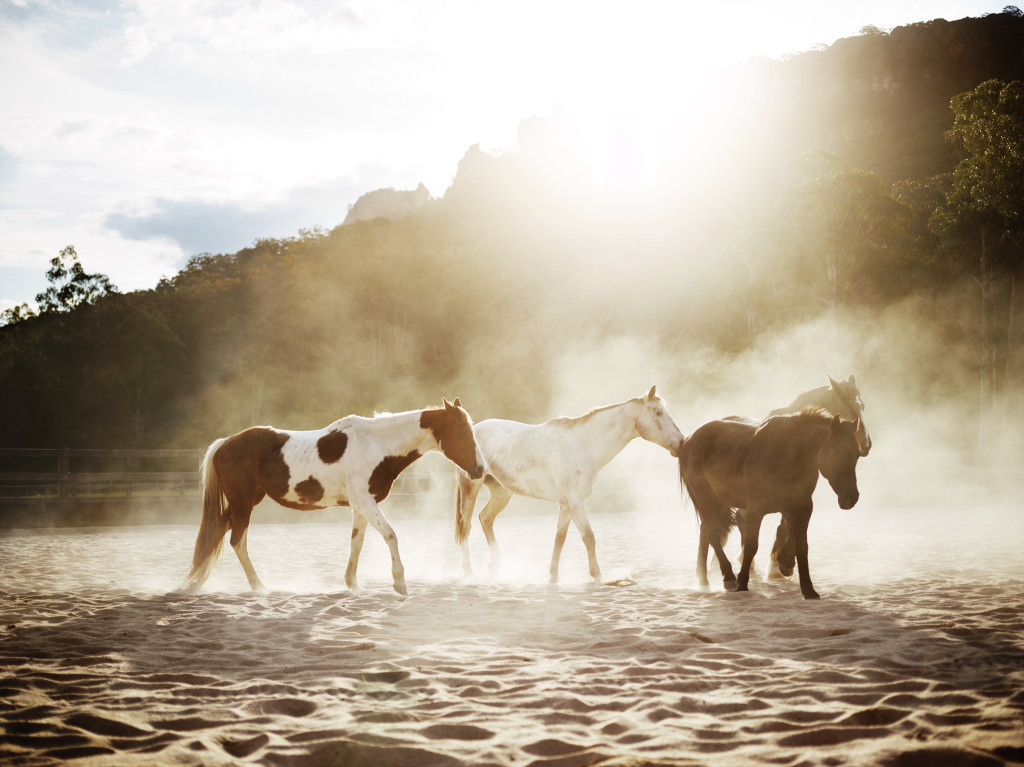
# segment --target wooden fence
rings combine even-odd
[[[80,498],[94,497],[130,499],[139,495],[158,496],[193,494],[198,492],[198,466],[203,454],[202,450],[142,450],[58,449],[30,449],[0,448],[0,468],[7,469],[11,467],[23,469],[0,471],[0,504],[10,501],[27,499],[69,501]],[[180,464],[186,462],[196,467],[190,470],[172,470],[146,471],[130,467],[170,461]],[[119,471],[87,469],[77,466],[78,462],[111,467],[121,463],[126,468]],[[47,464],[48,468],[25,470],[26,464]]]
[[[144,522],[180,522],[198,502],[198,467],[203,450],[46,449],[0,448],[0,528],[120,524],[129,519],[139,520],[138,512],[144,503],[148,512]]]
[[[200,507],[199,466],[205,450],[162,449],[158,450],[98,449],[48,449],[0,448],[0,528],[171,523],[197,523]],[[415,497],[438,491],[438,473],[430,469],[431,463],[426,461],[424,466],[404,472],[394,486],[387,503],[400,506]],[[317,514],[304,512],[298,520],[312,520]],[[293,512],[279,521],[296,517]]]

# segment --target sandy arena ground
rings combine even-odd
[[[567,541],[559,587],[545,583],[555,517],[507,510],[496,525],[506,555],[501,578],[463,580],[448,518],[394,520],[411,590],[407,599],[392,592],[385,547],[370,530],[359,571],[365,591],[354,595],[343,588],[350,513],[339,509],[336,524],[261,525],[258,511],[249,535],[251,559],[272,593],[252,596],[230,548],[201,595],[174,593],[190,561],[195,526],[130,527],[8,534],[0,541],[0,760],[5,765],[50,765],[73,759],[89,765],[524,765],[582,767],[589,765],[988,765],[1024,763],[1024,509],[883,509],[864,503],[848,513],[839,509],[820,504],[811,523],[811,570],[821,601],[803,601],[795,581],[763,583],[756,575],[747,594],[724,593],[715,570],[710,593],[696,590],[693,509],[592,515],[607,586],[588,586],[583,546],[574,530]],[[476,571],[486,572],[487,553],[479,527],[473,530]],[[757,563],[762,572],[776,517],[767,519]]]

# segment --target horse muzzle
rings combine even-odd
[[[471,479],[477,480],[483,477],[486,473],[486,468],[483,464],[479,464],[471,471],[467,471]]]
[[[856,491],[850,494],[845,494],[839,497],[838,500],[839,505],[842,510],[848,510],[853,508],[859,500],[859,492]]]

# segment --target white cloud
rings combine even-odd
[[[977,1],[946,1],[907,11],[906,4],[827,5],[797,0],[785,5],[733,1],[699,7],[642,0],[631,4],[534,0],[307,0],[89,0],[18,0],[0,6],[0,209],[0,264],[40,268],[63,246],[74,242],[88,270],[106,272],[124,289],[151,284],[195,250],[218,250],[201,242],[207,211],[221,211],[239,227],[257,210],[281,227],[306,225],[301,208],[337,212],[337,219],[314,221],[331,227],[360,194],[383,185],[411,189],[423,181],[435,195],[443,194],[465,149],[478,142],[485,148],[513,148],[520,119],[568,106],[590,122],[591,142],[625,109],[650,136],[672,106],[670,97],[701,64],[810,47],[874,24],[885,27],[942,14],[950,18],[990,11]],[[105,225],[113,220],[135,236],[166,226],[156,239],[129,239]],[[3,284],[0,300],[28,300]],[[197,230],[182,230],[191,210]]]

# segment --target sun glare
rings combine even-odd
[[[592,181],[606,192],[630,193],[654,185],[668,153],[676,153],[691,140],[690,132],[705,130],[698,117],[706,112],[714,91],[706,87],[709,74],[720,61],[716,41],[692,33],[709,26],[693,14],[663,4],[643,5],[631,9],[629,17],[588,12],[579,6],[576,14],[552,19],[553,24],[575,34],[549,35],[526,63],[520,59],[516,65],[523,82],[543,83],[552,100],[552,110],[570,123],[586,154]],[[702,108],[691,118],[685,113],[697,102]]]

